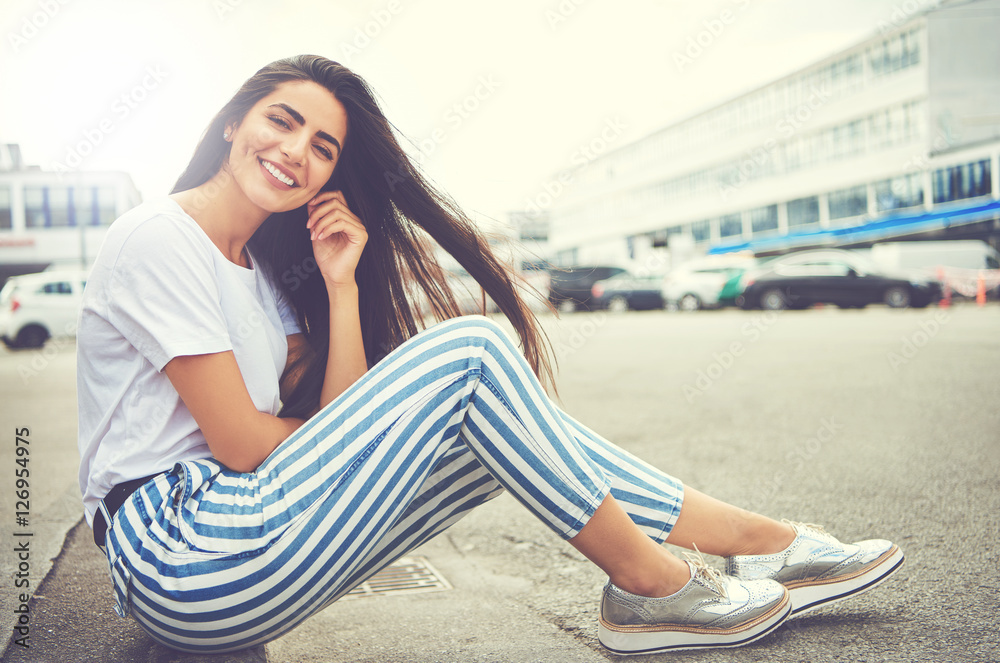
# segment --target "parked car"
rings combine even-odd
[[[644,310],[663,309],[665,305],[665,300],[663,296],[663,275],[647,276],[636,276],[626,273],[622,273],[607,279],[597,281],[592,288],[591,308],[595,310],[605,309],[615,312],[622,312],[630,310]]]
[[[624,268],[609,266],[577,266],[569,268],[554,268],[550,270],[549,301],[559,312],[571,312],[577,310],[587,310],[591,307],[592,297],[592,286],[597,282],[625,272]]]
[[[893,308],[924,307],[940,298],[940,286],[935,281],[901,278],[881,272],[874,263],[855,253],[835,248],[792,253],[769,261],[743,275],[743,292],[737,299],[741,307],[774,310],[789,308],[803,308],[820,303],[830,303],[845,308],[862,308],[870,304],[883,303]]]
[[[731,276],[727,279],[718,295],[718,307],[736,306],[739,297],[743,291],[743,276],[747,269],[734,270]]]
[[[53,271],[10,277],[0,292],[0,338],[8,348],[39,348],[51,337],[74,336],[87,273],[80,271]]]
[[[685,311],[691,311],[707,308],[715,308],[725,303],[723,290],[726,284],[738,278],[747,269],[754,265],[755,261],[752,257],[738,256],[705,256],[685,263],[672,270],[667,276],[663,289],[663,293],[669,307]],[[734,294],[728,303],[733,304]]]

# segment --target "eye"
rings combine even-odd
[[[280,116],[276,115],[269,115],[268,117],[271,121],[285,129],[290,129],[290,125],[285,119]]]
[[[316,146],[317,151],[324,156],[327,160],[332,160],[333,156],[331,151],[325,146],[320,144]]]

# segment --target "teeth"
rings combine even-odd
[[[278,169],[268,161],[262,159],[262,163],[268,171],[270,173],[281,182],[289,186],[294,186],[296,182],[286,176]]]

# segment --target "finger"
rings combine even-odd
[[[337,235],[342,235],[345,240],[351,244],[364,245],[367,240],[367,235],[362,232],[353,231],[345,226],[338,224],[331,224],[331,226],[316,231],[312,238],[313,241],[318,242],[330,239]]]
[[[314,233],[325,224],[343,220],[351,223],[359,228],[364,229],[364,224],[355,216],[344,209],[335,207],[331,209],[320,209],[314,212],[306,226]]]
[[[342,200],[334,199],[318,203],[317,205],[309,208],[309,218],[307,222],[307,228],[313,228],[319,220],[328,215],[335,215],[341,217],[351,218],[358,223],[363,225],[363,223],[346,205]]]
[[[344,233],[349,240],[355,243],[361,243],[365,242],[367,238],[367,234],[363,226],[346,219],[337,219],[335,220],[325,220],[312,230],[311,237],[314,240],[321,240],[327,238],[336,233]]]
[[[324,190],[318,192],[309,202],[311,203],[335,198],[347,202],[341,190]]]
[[[307,208],[314,208],[324,203],[338,201],[346,208],[348,208],[346,199],[342,192],[338,190],[339,191],[322,191],[317,194],[309,201],[307,203]]]

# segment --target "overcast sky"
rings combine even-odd
[[[845,48],[926,0],[507,0],[503,2],[432,0],[290,2],[286,0],[172,0],[165,2],[114,0],[4,0],[0,23],[4,36],[0,66],[0,142],[19,142],[27,161],[49,168],[59,163],[82,169],[128,171],[146,199],[165,194],[183,168],[208,121],[246,78],[268,61],[298,53],[318,53],[352,66],[378,91],[390,121],[421,148],[420,159],[430,177],[471,212],[501,219],[537,198],[557,173],[586,158],[581,147],[620,147],[655,130]]]

